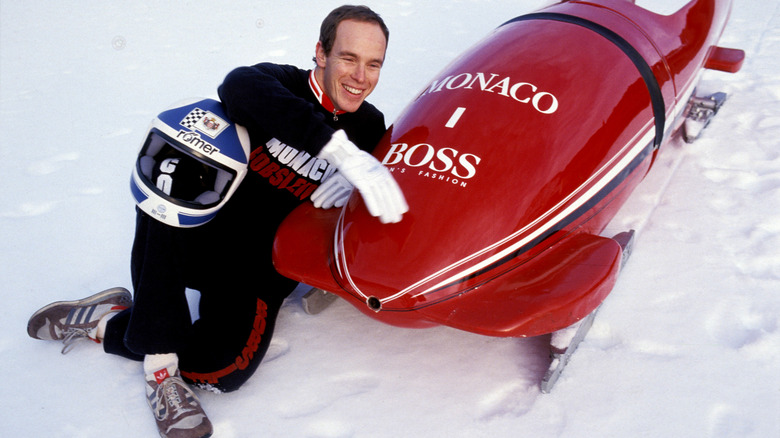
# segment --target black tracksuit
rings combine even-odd
[[[308,198],[324,177],[336,170],[316,156],[336,129],[344,129],[350,139],[362,149],[372,150],[385,132],[383,114],[366,102],[355,113],[336,114],[322,105],[330,105],[326,96],[321,104],[310,82],[310,72],[291,66],[264,63],[249,67],[242,67],[230,72],[219,89],[219,96],[231,120],[247,128],[252,144],[249,171],[239,188],[212,221],[196,228],[177,228],[164,225],[138,210],[131,265],[135,304],[109,321],[104,341],[105,351],[138,360],[146,354],[177,353],[182,376],[191,383],[225,392],[235,390],[251,376],[268,348],[279,309],[297,283],[278,274],[274,269],[271,258],[273,240],[277,227],[290,211]],[[201,292],[200,319],[192,324],[185,295],[186,287]]]

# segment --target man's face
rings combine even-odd
[[[375,23],[344,20],[338,25],[335,40],[330,54],[326,55],[319,41],[316,47],[316,61],[318,67],[315,71],[315,76],[338,111],[355,112],[369,94],[373,91],[378,81],[386,50],[386,39],[380,27]]]

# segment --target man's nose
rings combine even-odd
[[[352,73],[351,77],[356,81],[361,82],[361,83],[365,81],[366,75],[366,67],[361,64],[357,64]]]

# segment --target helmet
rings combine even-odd
[[[196,99],[176,104],[153,119],[139,153],[131,178],[131,191],[139,208],[152,217],[166,224],[177,227],[192,227],[201,225],[211,220],[234,192],[246,174],[250,150],[249,135],[244,127],[230,122],[220,102],[212,99]]]

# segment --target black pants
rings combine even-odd
[[[109,320],[104,340],[104,351],[140,361],[147,354],[177,353],[182,376],[191,383],[225,392],[236,390],[254,373],[268,348],[279,309],[297,283],[276,273],[271,262],[271,249],[275,226],[248,239],[237,227],[226,227],[224,221],[218,221],[219,216],[203,226],[189,229],[169,227],[140,212],[137,217],[131,266],[135,305]],[[185,292],[186,288],[198,290],[201,295],[198,321],[192,322]]]

